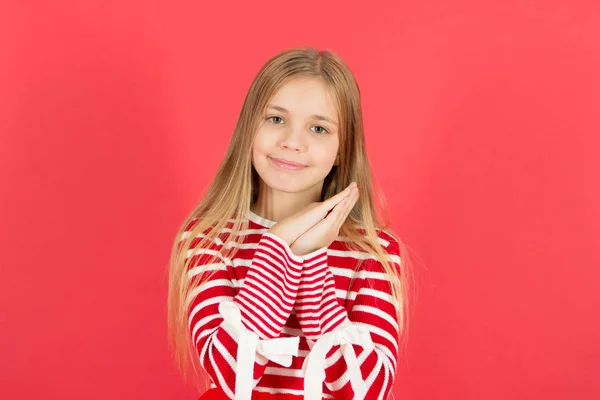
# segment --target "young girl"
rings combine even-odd
[[[264,64],[249,89],[228,149],[210,188],[179,230],[171,254],[169,292],[169,329],[171,344],[184,378],[200,376],[199,364],[211,380],[210,388],[200,399],[388,399],[393,384],[401,342],[407,324],[406,251],[396,234],[378,220],[371,184],[372,179],[365,146],[359,88],[349,67],[333,52],[300,47],[281,52]]]

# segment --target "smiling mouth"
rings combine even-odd
[[[302,165],[298,165],[286,163],[282,161],[280,161],[270,157],[268,157],[272,164],[276,166],[281,169],[293,171],[300,170],[305,168],[308,166]]]

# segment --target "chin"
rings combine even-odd
[[[311,186],[305,180],[298,177],[291,177],[285,174],[278,174],[270,172],[265,173],[267,174],[259,174],[261,178],[267,186],[271,189],[279,191],[291,193],[295,192],[299,192],[306,189],[307,186]]]

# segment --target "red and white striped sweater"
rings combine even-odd
[[[328,248],[324,247],[304,256],[296,256],[282,239],[267,230],[276,223],[249,211],[249,228],[235,245],[239,250],[233,259],[226,259],[219,254],[224,242],[217,240],[205,249],[196,248],[200,238],[194,238],[187,256],[196,257],[194,265],[208,255],[218,254],[221,262],[204,267],[207,272],[216,271],[210,279],[193,289],[189,299],[192,303],[189,324],[201,364],[211,377],[212,387],[220,387],[229,398],[250,399],[250,391],[298,395],[310,400],[322,399],[387,399],[393,383],[397,364],[398,346],[398,323],[394,301],[382,265],[368,253],[345,250],[343,237],[339,236]],[[400,262],[398,242],[384,231],[378,231],[379,240],[392,258],[398,271]],[[366,259],[359,271],[354,271],[358,259]],[[190,277],[199,272],[197,267],[187,272]],[[234,225],[229,221],[225,229]],[[185,236],[194,223],[186,229]]]

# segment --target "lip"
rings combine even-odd
[[[299,170],[307,167],[304,165],[292,162],[284,159],[280,159],[271,157],[268,157],[274,165],[278,166],[280,168],[288,170]]]

